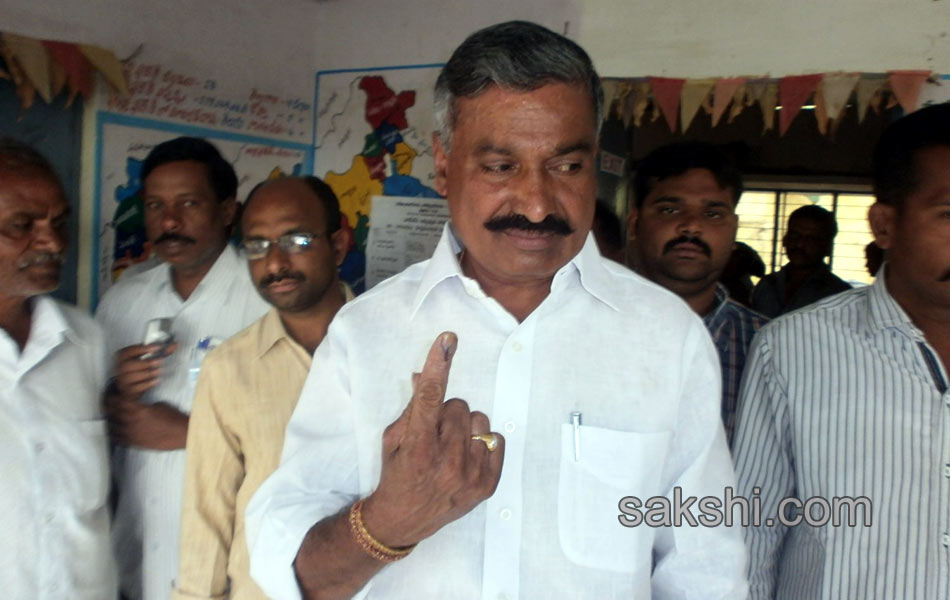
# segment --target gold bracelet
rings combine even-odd
[[[380,542],[371,535],[364,525],[362,518],[362,511],[363,500],[361,499],[352,505],[349,512],[349,522],[350,528],[362,549],[370,555],[383,562],[394,562],[404,558],[415,548],[415,544],[406,547],[396,548],[390,547]]]

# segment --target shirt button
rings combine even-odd
[[[516,352],[521,352],[523,348],[522,344],[519,342],[514,342],[512,345],[512,349]],[[950,399],[948,399],[948,403],[950,403]]]
[[[54,519],[54,514],[51,512],[47,512],[44,516],[45,522],[48,523],[52,523]]]
[[[42,442],[38,442],[34,444],[34,448],[37,453],[42,453],[45,449],[45,444]]]
[[[942,537],[942,544],[946,547],[950,547],[950,534],[943,534]]]
[[[516,428],[516,424],[512,421],[509,421],[504,424],[504,428],[505,432],[510,433],[514,432]],[[950,469],[950,465],[948,465],[948,469]]]
[[[512,515],[512,511],[507,508],[503,508],[499,513],[499,515],[502,520],[506,520],[506,521],[510,519]]]

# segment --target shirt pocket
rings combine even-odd
[[[81,441],[72,458],[75,464],[76,485],[81,508],[87,511],[97,510],[105,504],[110,482],[108,456],[108,428],[106,419],[89,419],[75,422],[81,436]]]
[[[624,496],[634,495],[644,499],[664,493],[658,486],[673,433],[666,431],[647,433],[628,432],[588,426],[577,427],[578,449],[575,461],[575,432],[572,424],[562,424],[558,498],[558,523],[560,544],[563,552],[574,563],[589,568],[628,573],[651,569],[654,531],[648,527],[628,528],[620,525],[618,504]]]

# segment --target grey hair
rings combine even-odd
[[[485,28],[472,34],[456,49],[438,77],[434,94],[434,114],[435,126],[446,152],[450,151],[452,133],[457,119],[455,102],[456,98],[469,98],[477,96],[493,85],[517,91],[531,91],[550,83],[563,83],[585,87],[590,94],[596,128],[600,125],[603,108],[603,92],[600,79],[587,53],[576,43],[539,25],[523,21],[510,21]]]
[[[30,145],[10,137],[0,137],[0,168],[5,168],[14,171],[41,175],[61,185],[58,175],[49,161]]]

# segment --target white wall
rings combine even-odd
[[[783,75],[842,70],[847,71],[881,72],[894,69],[927,69],[950,74],[950,0],[579,0],[581,19],[577,41],[591,53],[602,76],[661,75],[679,77],[699,77],[741,75]]]

